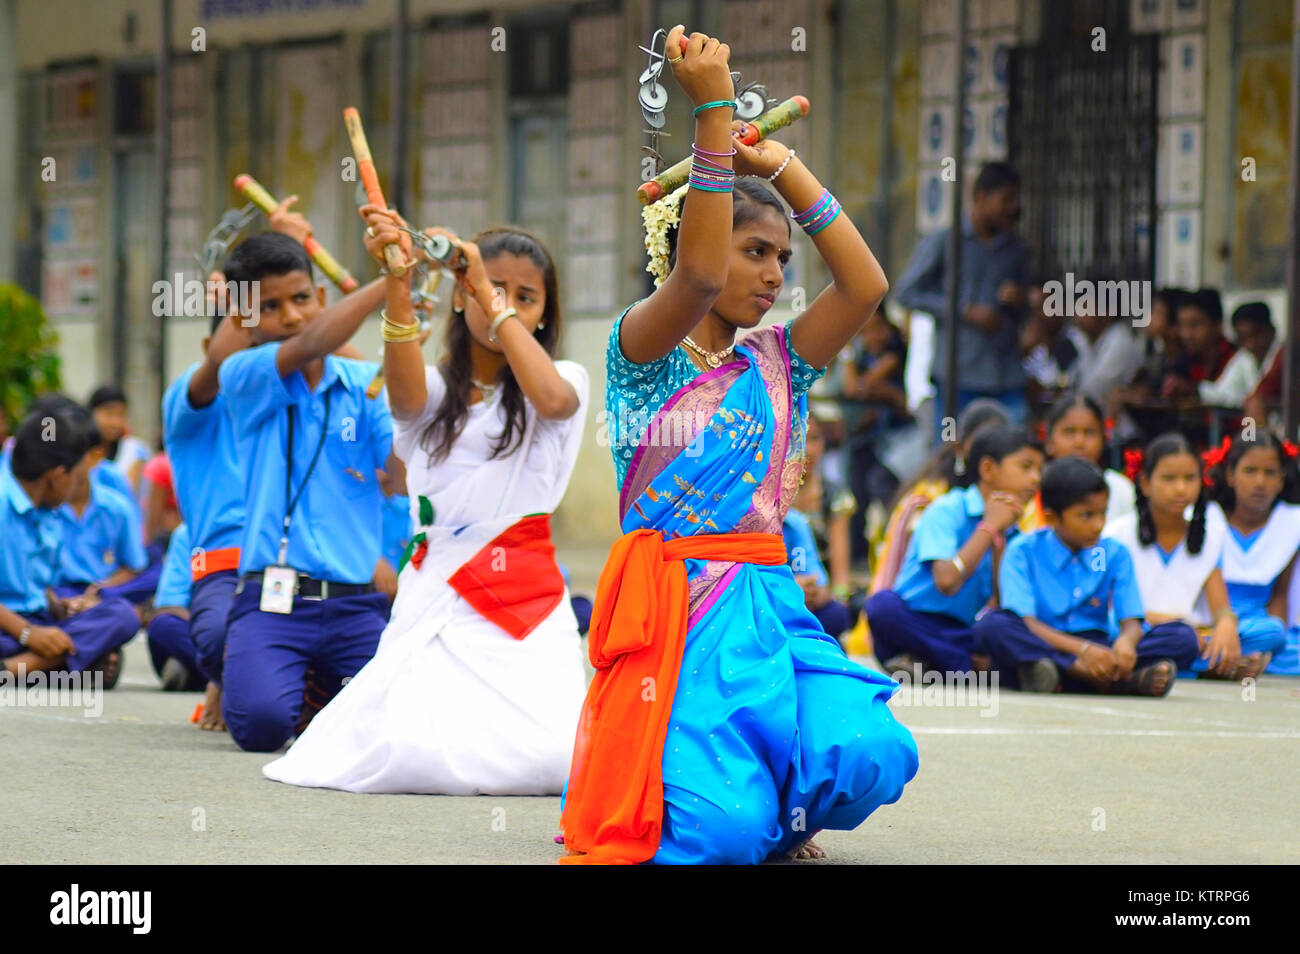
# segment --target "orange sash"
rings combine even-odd
[[[226,570],[237,570],[239,565],[241,551],[239,547],[203,551],[192,556],[191,561],[192,582],[196,582],[213,573]]]
[[[665,541],[656,530],[642,529],[625,534],[614,545],[599,581],[589,637],[589,655],[596,672],[585,701],[578,729],[561,827],[570,853],[561,863],[638,863],[652,859],[661,838],[663,807],[662,753],[686,637],[689,593],[685,559],[776,565],[787,562],[782,535],[761,533],[700,534]]]

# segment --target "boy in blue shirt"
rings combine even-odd
[[[1150,691],[1158,663],[1177,653],[1179,634],[1158,628],[1144,637],[1142,631],[1143,606],[1131,557],[1123,543],[1102,536],[1110,490],[1101,471],[1091,463],[1075,456],[1054,460],[1044,473],[1041,502],[1047,526],[1024,535],[1008,546],[999,571],[1001,610],[984,615],[975,625],[976,639],[989,650],[1004,679],[1025,691],[1050,692],[1066,687],[1073,690],[1163,695],[1174,680],[1167,678],[1159,693]],[[1112,644],[1109,630],[1111,614],[1120,626]]]
[[[874,593],[864,605],[877,656],[886,672],[915,672],[915,666],[947,673],[963,673],[975,668],[977,645],[972,627],[978,614],[988,605],[995,592],[994,553],[1003,547],[1007,533],[1013,533],[1024,507],[1038,489],[1043,456],[1025,430],[1004,426],[991,426],[977,433],[970,446],[969,465],[979,479],[968,488],[951,490],[926,508],[912,536],[894,588]]]
[[[101,442],[98,428],[89,412],[77,405],[69,405],[69,412],[82,420],[92,447],[74,470],[72,491],[67,501],[59,507],[63,536],[57,580],[60,594],[110,597],[119,596],[135,604],[144,602],[154,591],[159,570],[151,565],[143,543],[139,513],[132,500],[109,485],[92,479],[90,470],[100,463],[96,449]]]
[[[62,532],[57,508],[66,501],[72,490],[74,473],[91,443],[84,423],[63,408],[30,414],[17,430],[9,460],[0,472],[0,625],[0,655],[7,671],[16,675],[43,670],[64,669],[75,672],[102,668],[107,688],[115,684],[120,667],[120,647],[135,635],[140,622],[133,607],[123,599],[110,598],[66,617],[57,625],[50,609],[46,591],[53,586],[59,566]]]
[[[332,353],[347,341],[384,295],[379,281],[342,301],[321,318],[325,290],[313,286],[311,261],[301,245],[284,235],[271,233],[246,239],[232,254],[224,271],[229,282],[258,282],[259,314],[244,313],[254,346],[228,356],[219,368],[219,389],[224,396],[243,479],[245,518],[239,545],[238,581],[227,625],[221,709],[233,739],[245,750],[275,751],[291,737],[301,712],[308,668],[314,670],[318,682],[335,691],[371,658],[387,620],[388,600],[372,583],[380,559],[383,495],[374,471],[390,464],[393,424],[386,407],[365,394],[378,366],[336,356]]]
[[[165,691],[197,691],[205,688],[206,680],[199,669],[195,643],[191,635],[189,606],[192,585],[189,530],[183,522],[171,534],[154,598],[154,609],[146,627],[148,646],[154,670],[160,677]]]

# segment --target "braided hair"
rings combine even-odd
[[[1236,507],[1236,494],[1228,482],[1228,477],[1236,468],[1247,452],[1256,449],[1270,449],[1275,452],[1283,478],[1283,489],[1274,503],[1281,502],[1293,503],[1300,502],[1300,481],[1297,474],[1296,462],[1291,455],[1295,450],[1294,446],[1285,444],[1267,430],[1257,430],[1250,440],[1239,434],[1233,436],[1225,454],[1209,468],[1206,475],[1209,497],[1220,504],[1226,516],[1231,517]]]
[[[1148,445],[1143,454],[1141,473],[1149,480],[1161,459],[1173,455],[1186,454],[1198,459],[1191,445],[1183,435],[1178,433],[1167,433],[1156,438]],[[1186,544],[1188,553],[1194,555],[1201,553],[1205,539],[1206,510],[1209,496],[1206,488],[1202,482],[1187,531]],[[1138,527],[1138,538],[1141,545],[1150,546],[1156,542],[1156,527],[1149,500],[1142,490],[1140,481],[1134,481]]]

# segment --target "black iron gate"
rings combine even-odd
[[[1156,196],[1158,37],[1129,34],[1127,27],[1127,2],[1100,0],[1096,3],[1044,4],[1040,45],[1012,50],[1008,123],[1009,158],[1022,175],[1022,221],[1019,233],[1029,245],[1038,276],[1061,280],[1067,271],[1079,276],[1131,280],[1154,280]],[[1105,51],[1095,50],[1097,27],[1104,30]]]

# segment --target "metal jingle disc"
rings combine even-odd
[[[640,76],[638,80],[639,84],[644,85],[658,79],[662,71],[663,66],[663,62],[662,58],[655,56],[657,62],[653,62]]]
[[[656,82],[652,81],[644,84],[640,87],[638,98],[643,109],[656,112],[662,111],[666,107],[668,100],[668,93],[666,87]]]
[[[738,99],[738,106],[736,110],[736,118],[748,121],[755,119],[763,113],[766,104],[763,96],[755,90],[748,90],[740,95]]]
[[[659,111],[658,112],[647,110],[643,108],[643,117],[647,125],[657,130],[664,127],[666,120],[663,112]]]

